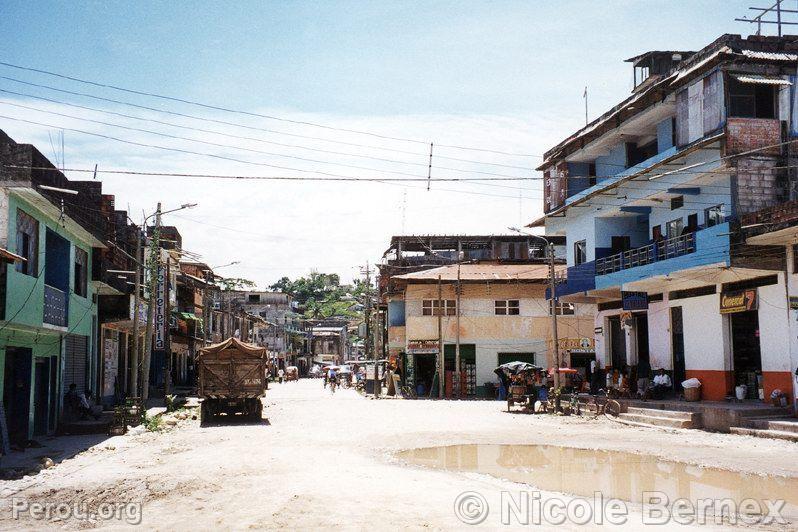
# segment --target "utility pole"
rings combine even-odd
[[[134,303],[133,330],[133,340],[131,362],[131,369],[129,377],[129,385],[128,396],[139,397],[138,390],[138,376],[140,355],[139,336],[139,314],[142,268],[143,259],[142,254],[142,237],[141,228],[138,226],[136,236],[136,261],[135,268],[136,272],[135,283]]]
[[[152,355],[153,337],[154,304],[158,269],[160,258],[160,236],[161,214],[161,203],[159,202],[157,206],[155,221],[155,226],[150,244],[148,267],[150,275],[148,282],[149,294],[147,312],[147,321],[145,331],[145,340],[143,361],[142,366],[141,392],[140,396],[144,402],[148,399],[149,391],[149,374]]]
[[[555,249],[553,243],[549,243],[548,247],[549,255],[549,282],[552,323],[552,329],[554,361],[555,365],[554,378],[555,400],[555,409],[558,413],[561,409],[560,400],[560,365],[559,346],[557,322],[557,300],[555,292],[556,287],[555,272]]]
[[[365,276],[365,297],[364,320],[366,328],[366,336],[364,340],[364,349],[367,360],[371,350],[374,363],[373,386],[373,391],[375,398],[379,396],[380,389],[377,360],[378,360],[378,351],[373,343],[372,335],[376,336],[373,329],[371,321],[371,305],[372,301],[371,290],[371,271],[367,261],[364,272]],[[375,323],[374,329],[377,327]]]
[[[460,315],[461,311],[460,307],[461,301],[461,264],[458,259],[457,270],[456,293],[456,302],[455,306],[456,312],[455,365],[455,370],[453,376],[453,392],[456,397],[461,397],[461,370],[460,347]]]
[[[445,361],[443,340],[442,323],[443,308],[442,299],[442,290],[441,277],[439,274],[438,279],[438,295],[436,312],[438,317],[438,370],[438,385],[439,398],[444,398],[445,376]]]

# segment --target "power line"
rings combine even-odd
[[[382,169],[365,167],[343,163],[314,159],[298,156],[265,151],[233,145],[219,143],[164,133],[156,131],[132,127],[110,122],[101,121],[38,108],[15,103],[0,101],[0,105],[5,105],[92,123],[174,139],[230,149],[234,149],[254,153],[303,161],[344,167],[362,170],[410,176],[418,176],[418,174]],[[510,175],[473,170],[446,167],[438,167],[441,169],[466,173],[471,173],[502,177],[518,177]],[[405,162],[379,158],[380,161],[419,166],[426,166],[426,164]],[[345,156],[350,155],[340,152],[324,151],[328,153]],[[200,130],[205,132],[216,133],[208,130]],[[177,124],[173,127],[182,127]],[[257,141],[259,139],[251,139]]]
[[[342,132],[364,135],[387,140],[427,145],[429,141],[402,137],[396,137],[368,131],[336,127],[312,122],[292,119],[219,106],[182,98],[122,87],[116,85],[87,80],[50,71],[17,65],[0,61],[0,65],[20,70],[33,72],[76,82],[101,88],[111,89],[117,91],[186,104],[206,109],[283,122],[319,128],[331,131]],[[439,146],[452,149],[492,153],[510,156],[525,157],[536,156],[529,154],[519,154],[497,150],[454,145],[444,145]]]

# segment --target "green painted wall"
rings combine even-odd
[[[88,268],[89,276],[92,268],[91,244],[61,226],[57,219],[53,219],[19,197],[9,194],[8,245],[10,251],[16,252],[16,229],[17,209],[21,209],[39,221],[39,252],[38,277],[29,276],[16,271],[14,265],[1,265],[7,269],[6,317],[10,322],[2,322],[0,334],[0,398],[4,390],[5,346],[30,347],[35,357],[58,356],[59,390],[53,395],[59,404],[64,392],[61,380],[61,334],[71,334],[89,337],[89,360],[94,359],[92,322],[97,313],[96,304],[92,303],[95,290],[89,279],[86,298],[74,293],[74,267],[75,245],[86,251],[89,259]],[[48,228],[70,242],[70,287],[67,330],[62,330],[43,325],[44,298],[44,273],[42,269],[46,264],[45,247],[46,232]],[[33,434],[34,410],[34,372],[35,362],[32,361],[29,427],[29,436]]]

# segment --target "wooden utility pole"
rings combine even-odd
[[[155,297],[158,268],[160,261],[160,236],[161,214],[161,203],[159,202],[157,206],[154,231],[150,244],[148,268],[150,276],[148,281],[149,293],[147,312],[147,321],[145,330],[144,351],[142,367],[141,391],[140,396],[144,402],[148,399],[149,391],[149,375],[153,346],[153,330],[154,310],[153,306],[155,301]]]
[[[442,290],[441,277],[439,274],[438,279],[438,292],[437,307],[436,311],[438,316],[438,342],[439,350],[438,354],[439,358],[438,363],[438,384],[439,398],[444,398],[445,376],[445,362],[443,338],[442,325],[443,308],[442,299]]]
[[[456,397],[461,397],[461,369],[460,346],[460,315],[461,293],[461,265],[458,260],[457,269],[456,294],[455,312],[456,314],[456,327],[455,360],[455,370],[453,376],[453,392]]]
[[[549,255],[549,283],[552,321],[552,333],[554,361],[555,366],[554,377],[555,401],[555,411],[560,411],[560,365],[559,346],[557,322],[557,300],[555,291],[556,287],[555,272],[555,249],[553,243],[549,243],[548,247]]]
[[[140,322],[139,313],[141,287],[142,265],[143,261],[142,252],[142,228],[137,228],[136,248],[135,281],[133,328],[133,339],[131,360],[130,367],[128,396],[138,397],[138,378],[140,354],[140,345],[139,328]]]

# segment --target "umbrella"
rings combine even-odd
[[[511,376],[517,375],[521,373],[532,371],[536,371],[540,369],[536,366],[526,362],[515,361],[507,363],[501,365],[494,370],[505,387],[507,387]]]

